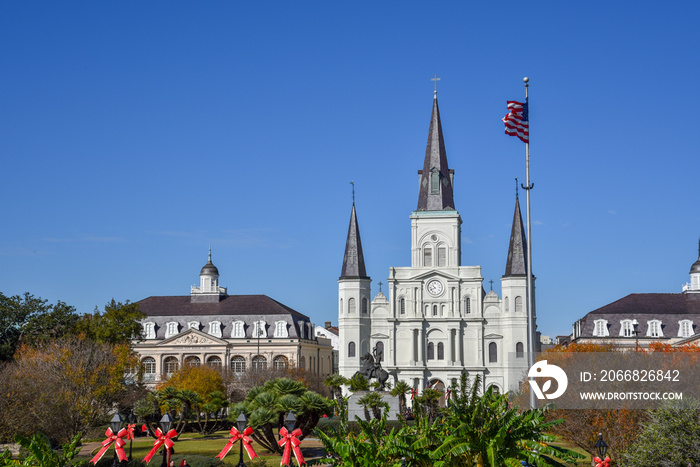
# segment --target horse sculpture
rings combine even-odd
[[[394,370],[390,373],[382,368],[380,363],[375,361],[374,357],[367,351],[360,359],[361,369],[355,373],[362,375],[369,380],[376,378],[379,383],[378,391],[382,391],[386,388],[385,384],[388,379],[390,374],[394,374],[396,380],[396,374]]]

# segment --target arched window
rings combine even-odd
[[[505,296],[503,301],[504,305],[505,312],[508,312],[509,310],[509,301],[507,296]]]
[[[253,357],[252,361],[252,365],[253,369],[264,370],[268,369],[267,368],[267,360],[264,356],[260,355],[257,355]]]
[[[524,356],[524,346],[522,342],[518,342],[517,344],[516,342],[516,358],[523,358]]]
[[[439,172],[436,168],[431,171],[430,178],[431,194],[438,194],[439,192]]]
[[[367,298],[363,297],[362,300],[362,314],[365,315],[368,313],[368,302]]]
[[[188,322],[188,329],[192,329],[199,330],[200,328],[200,323],[197,321],[192,321]]]
[[[348,357],[355,357],[356,355],[356,345],[354,342],[350,342],[348,345]]]
[[[423,251],[424,261],[424,266],[427,267],[432,267],[432,249],[429,247],[424,247]]]
[[[348,313],[350,314],[354,314],[356,310],[356,306],[355,299],[353,298],[349,298],[348,303]]]
[[[438,267],[445,267],[447,262],[446,255],[447,257],[447,251],[445,247],[439,247],[438,250],[437,262]]]
[[[489,344],[489,363],[496,363],[497,361],[497,345],[494,341]]]
[[[377,350],[377,354],[379,357],[379,362],[385,361],[384,360],[384,346],[383,342],[377,342],[376,345]]]
[[[185,358],[184,363],[187,366],[200,366],[201,362],[200,358],[197,356],[189,356]]]
[[[144,379],[151,380],[155,378],[156,370],[156,362],[154,358],[150,357],[145,357],[142,362],[144,373],[143,375]]]
[[[287,357],[282,355],[277,355],[273,360],[273,365],[274,369],[278,370],[281,369],[287,369],[289,365]]]
[[[344,311],[343,306],[343,299],[341,298],[339,302],[339,308],[341,314]]]
[[[634,335],[634,328],[633,321],[628,319],[621,321],[620,336],[625,337],[633,337]]]
[[[211,321],[209,325],[209,334],[215,337],[222,337],[221,327],[221,323],[218,321]]]
[[[440,360],[444,360],[444,344],[441,342],[437,344],[437,359]]]
[[[679,322],[679,326],[678,337],[689,337],[694,335],[693,326],[693,321],[689,320],[682,320],[680,321]]]
[[[246,362],[244,357],[239,355],[238,355],[231,358],[231,371],[235,373],[241,373],[245,372],[246,368]]]
[[[466,297],[465,300],[465,312],[466,314],[470,314],[471,312],[471,302],[469,297]]]
[[[178,371],[179,367],[179,363],[177,358],[172,356],[170,357],[165,358],[164,363],[164,368],[166,375],[170,375]]]
[[[168,322],[166,325],[166,330],[165,337],[166,339],[171,337],[177,335],[179,331],[178,332],[179,324],[176,322]]]
[[[301,356],[299,362],[300,369],[305,369],[305,357],[303,356]]]
[[[241,338],[245,337],[244,330],[244,325],[243,321],[237,321],[233,323],[232,336],[232,337],[237,338]]]
[[[663,337],[662,324],[660,320],[651,320],[647,322],[647,337]]]
[[[432,312],[433,316],[438,316],[438,307],[437,305],[433,305]]]
[[[222,361],[220,357],[216,356],[212,356],[208,357],[206,362],[207,366],[214,368],[221,368],[222,365]]]
[[[403,298],[401,298],[399,303],[400,313],[400,314],[404,315],[406,311],[405,306],[405,299]]]
[[[279,338],[284,338],[288,337],[287,327],[286,322],[282,321],[277,321],[275,327],[274,337]]]
[[[515,312],[521,312],[523,311],[522,306],[522,297],[518,296],[516,296],[515,301]]]
[[[609,333],[607,320],[603,319],[598,319],[594,321],[593,337],[605,337],[609,336]]]
[[[431,342],[428,343],[427,352],[427,359],[429,360],[433,360],[434,358],[434,344]]]
[[[147,339],[154,339],[156,338],[155,327],[155,323],[151,322],[148,322],[143,324],[145,337]]]

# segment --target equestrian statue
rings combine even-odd
[[[388,372],[381,367],[383,352],[376,344],[371,355],[368,351],[360,359],[361,369],[355,373],[363,376],[368,380],[375,378],[379,383],[378,391],[382,391],[386,388],[385,384],[388,379],[390,374],[394,375],[395,381],[397,378],[396,370]]]

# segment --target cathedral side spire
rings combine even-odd
[[[417,211],[432,211],[455,210],[453,196],[453,172],[448,166],[444,142],[436,92],[435,92],[423,170],[419,171],[420,179],[419,197]]]
[[[346,279],[355,278],[368,279],[366,271],[359,229],[354,200],[353,202],[350,221],[348,231],[341,275],[339,279]]]
[[[526,233],[524,228],[522,218],[519,202],[519,198],[516,193],[516,201],[510,240],[506,267],[504,277],[515,275],[527,275],[527,259],[526,255],[527,245]]]

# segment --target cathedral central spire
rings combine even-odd
[[[419,197],[417,211],[432,211],[455,210],[453,196],[453,172],[448,166],[444,142],[439,111],[437,97],[435,93],[423,169],[419,171],[420,179]]]
[[[527,273],[527,258],[525,253],[527,249],[527,241],[519,203],[519,198],[517,195],[517,185],[516,188],[516,201],[508,253],[506,268],[504,277],[516,275],[521,275],[525,276]]]
[[[367,279],[367,275],[362,248],[354,201],[353,202],[350,221],[349,225],[345,251],[340,279],[356,278]]]

